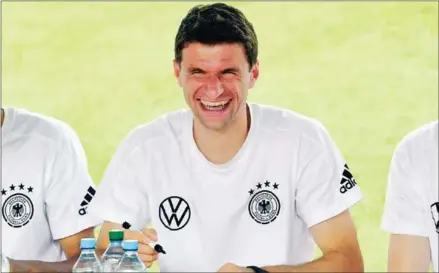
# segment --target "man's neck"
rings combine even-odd
[[[207,129],[196,121],[194,125],[194,139],[201,153],[211,162],[215,164],[224,164],[230,161],[238,152],[246,140],[249,128],[250,120],[250,116],[246,105],[244,112],[227,128],[223,131],[219,132]]]

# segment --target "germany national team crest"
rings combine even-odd
[[[250,215],[257,223],[264,224],[268,224],[272,222],[276,219],[279,214],[281,206],[280,202],[274,191],[278,190],[279,184],[266,181],[263,183],[259,183],[256,185],[256,189],[251,189],[249,192],[251,198],[249,202],[248,208]]]
[[[11,185],[5,189],[3,188],[1,192],[3,198],[6,198],[3,203],[2,208],[2,214],[4,219],[8,225],[14,228],[19,228],[27,225],[32,218],[34,214],[34,208],[33,204],[31,200],[28,196],[34,192],[32,186],[26,187],[22,183],[18,185]]]

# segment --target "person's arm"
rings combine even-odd
[[[80,247],[79,249],[80,243],[82,238],[93,238],[95,237],[94,233],[95,229],[94,227],[90,227],[75,234],[59,240],[59,242],[64,251],[67,258],[68,259],[70,258],[79,256],[80,252]]]
[[[344,211],[336,216],[311,228],[311,232],[318,246],[322,252],[323,256],[311,262],[301,265],[290,266],[286,265],[276,266],[264,266],[263,269],[269,272],[364,272],[363,261],[357,238],[356,230],[354,224],[348,211]]]
[[[431,257],[429,240],[427,237],[419,236],[407,235],[391,234],[389,241],[388,259],[387,268],[388,272],[429,272],[430,258]]]
[[[115,155],[109,165],[99,186],[95,198],[89,208],[89,213],[100,218],[103,223],[97,241],[97,250],[105,250],[109,244],[109,230],[116,229],[124,230],[124,238],[127,238],[127,234],[136,232],[123,229],[122,224],[126,221],[134,228],[140,229],[147,225],[149,218],[149,213],[147,197],[140,182],[138,181],[136,171],[131,164],[130,156],[126,156],[121,151],[122,147]]]
[[[154,262],[158,259],[158,253],[147,244],[157,241],[157,234],[155,230],[151,228],[147,228],[140,230],[140,232],[133,230],[124,230],[124,240],[136,240],[139,242],[139,246],[138,253],[141,260],[147,268],[151,267]],[[98,238],[97,247],[100,251],[104,252],[107,246],[108,246],[109,242],[108,234],[110,230],[115,229],[123,230],[122,225],[112,222],[105,221],[101,228]]]
[[[101,251],[105,250],[108,246],[110,243],[109,239],[109,235],[108,235],[111,230],[124,230],[124,238],[125,240],[127,236],[126,236],[129,231],[124,229],[121,224],[108,221],[104,221],[104,222],[101,227],[97,240],[96,248]]]
[[[349,212],[351,207],[362,199],[361,191],[338,149],[332,141],[324,128],[320,127],[319,139],[312,141],[303,140],[300,149],[301,167],[298,171],[296,194],[295,199],[297,214],[309,228],[314,240],[322,252],[322,257],[304,264],[294,265],[264,265],[258,266],[269,272],[363,272],[364,268],[362,256],[357,237],[356,229]],[[236,268],[231,264],[227,264],[218,271],[223,272],[253,272],[243,266]]]
[[[48,180],[45,190],[45,196],[46,214],[54,240],[59,242],[65,254],[66,258],[77,257],[80,253],[80,242],[82,238],[94,238],[94,228],[102,222],[96,217],[92,217],[87,213],[87,209],[95,194],[95,190],[93,182],[89,174],[87,160],[85,152],[76,133],[66,125],[60,130],[60,138],[58,141],[58,152],[53,160],[51,169],[48,172]]]
[[[9,260],[10,266],[10,272],[21,272],[25,273],[30,272],[58,273],[71,272],[74,265],[79,257],[79,255],[76,256],[73,256],[68,259],[64,261],[58,262],[46,262],[31,260],[15,260],[11,259]],[[97,250],[97,254],[99,257],[102,256],[103,252]]]
[[[415,165],[417,161],[415,157],[416,147],[412,150],[410,143],[410,137],[406,137],[396,148],[390,166],[385,204],[382,222],[382,228],[390,233],[388,249],[388,257],[387,268],[388,272],[428,272],[431,260],[430,248],[426,221],[427,213],[425,207],[423,193],[423,182],[417,174],[421,173]]]
[[[355,226],[348,211],[344,211],[336,216],[311,228],[311,232],[319,248],[321,249],[323,256],[311,262],[300,265],[281,265],[263,266],[262,269],[271,273],[302,272],[364,272],[362,256],[358,243]],[[232,264],[227,264],[220,269],[219,272],[253,272],[253,270],[236,266]]]
[[[10,272],[43,272],[47,273],[58,272],[71,272],[72,268],[78,257],[76,255],[65,261],[59,262],[45,262],[32,260],[28,261],[18,260],[12,260],[14,259],[9,260],[10,266]]]
[[[364,272],[363,260],[357,236],[356,228],[348,209],[363,198],[357,183],[338,149],[324,129],[321,130],[321,142],[314,145],[308,149],[304,145],[303,151],[310,155],[306,165],[303,169],[299,179],[296,197],[296,203],[299,216],[305,221],[309,228],[314,240],[322,253],[322,257],[307,263],[299,265],[278,265],[261,267],[269,272]]]
[[[95,197],[89,208],[89,213],[101,219],[103,223],[97,242],[97,249],[103,251],[108,247],[109,243],[108,233],[112,229],[123,229],[122,225],[126,220],[132,227],[140,230],[148,224],[150,216],[148,198],[146,192],[146,183],[150,182],[147,176],[148,171],[148,162],[142,149],[142,144],[145,139],[138,140],[135,133],[129,135],[121,144],[112,158],[106,170],[103,178],[99,186]],[[124,230],[124,239],[130,239],[139,240],[139,248],[138,252],[142,260],[146,266],[150,266],[153,261],[157,259],[157,253],[143,241],[148,240],[147,236],[133,230]],[[151,229],[146,229],[145,232],[149,233]]]

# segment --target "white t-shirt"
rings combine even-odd
[[[87,228],[95,226],[101,223],[96,219],[92,219],[87,212],[88,203],[96,192],[87,170],[87,161],[84,151],[76,134],[69,126],[60,121],[21,109],[5,108],[5,118],[2,131],[2,251],[8,258],[24,260],[60,261],[66,258],[58,240],[75,234]]]
[[[387,231],[393,234],[403,234],[428,237],[430,241],[431,255],[434,272],[438,272],[438,246],[439,220],[438,165],[438,122],[436,121],[427,124],[411,132],[398,144],[391,163],[385,208],[382,223],[382,228]]]
[[[183,110],[170,113],[154,121],[133,130],[119,147],[106,171],[95,198],[89,209],[107,221],[119,223],[127,221],[137,228],[144,228],[150,220],[157,231],[159,242],[168,254],[159,256],[160,270],[167,272],[198,271],[213,272],[226,262],[231,262],[244,266],[252,265],[301,264],[312,260],[315,256],[315,246],[309,228],[346,210],[362,198],[360,191],[338,150],[321,124],[315,120],[304,117],[291,111],[250,103],[251,127],[244,145],[231,161],[223,165],[215,165],[209,162],[197,148],[192,135],[193,116],[191,111]]]

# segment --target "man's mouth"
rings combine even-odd
[[[209,111],[222,111],[224,110],[230,105],[231,99],[227,100],[211,102],[211,101],[200,100],[200,103],[203,109]]]

